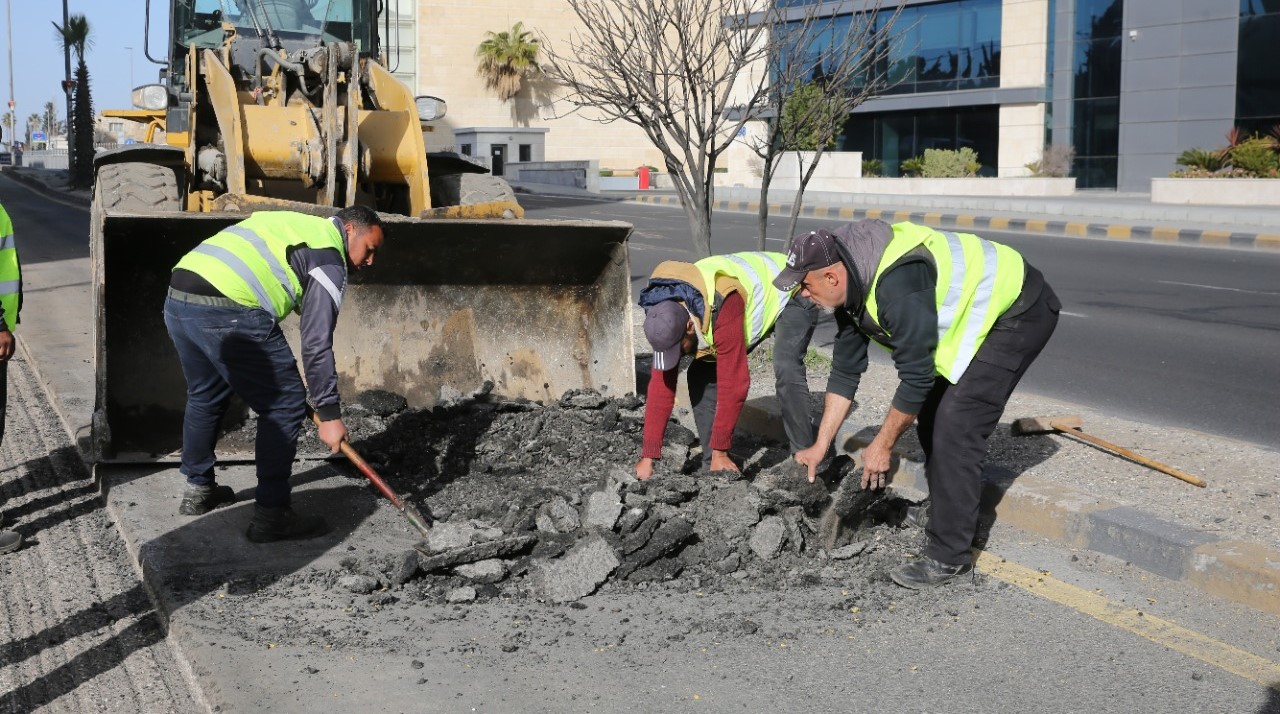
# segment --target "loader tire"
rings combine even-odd
[[[100,202],[101,209],[114,213],[160,213],[181,211],[181,192],[178,176],[173,168],[154,164],[135,162],[125,162],[103,166],[98,170],[94,188],[95,200]]]

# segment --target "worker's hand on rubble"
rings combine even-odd
[[[729,456],[727,451],[717,450],[713,449],[711,458],[710,471],[731,471],[736,473],[740,473],[740,469]]]
[[[881,489],[885,487],[891,460],[891,446],[883,446],[878,440],[874,440],[862,451],[863,465],[862,480],[861,484],[863,489]]]
[[[318,426],[319,438],[323,442],[329,447],[332,453],[337,453],[340,449],[343,442],[347,440],[348,435],[348,431],[344,423],[341,419],[335,419],[327,421],[321,421]]]
[[[653,471],[654,459],[650,458],[641,458],[637,463],[635,467],[636,476],[638,480],[647,480],[652,477]]]
[[[797,452],[794,457],[797,462],[807,467],[808,473],[808,482],[813,483],[816,479],[816,470],[825,457],[828,449],[820,444],[816,444],[808,448]]]
[[[12,357],[15,349],[15,340],[12,331],[4,330],[0,332],[0,362],[6,362]]]

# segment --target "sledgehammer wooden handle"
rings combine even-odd
[[[345,439],[340,446],[340,450],[357,469],[370,481],[372,485],[388,499],[396,509],[400,511],[419,533],[426,537],[430,531],[430,523],[418,510],[414,505],[403,500],[355,450]],[[321,422],[316,412],[311,412],[312,421],[319,427]]]
[[[1112,451],[1138,463],[1202,488],[1206,487],[1206,482],[1199,478],[1143,456],[1115,444],[1085,433],[1074,427],[1053,420],[1049,425],[1060,432]]]

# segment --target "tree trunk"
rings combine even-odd
[[[74,107],[74,150],[71,157],[71,171],[72,185],[83,188],[91,187],[93,181],[94,133],[94,118],[90,93],[89,73],[86,64],[82,60],[77,67]]]

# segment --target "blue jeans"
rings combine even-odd
[[[236,306],[202,304],[167,296],[163,318],[180,360],[187,387],[187,400],[184,418],[181,470],[190,486],[206,486],[214,483],[215,449],[219,426],[233,394],[240,396],[258,416],[255,453],[258,484],[256,491],[256,503],[269,508],[290,505],[289,478],[306,409],[305,389],[292,352],[274,318],[266,310]]]

